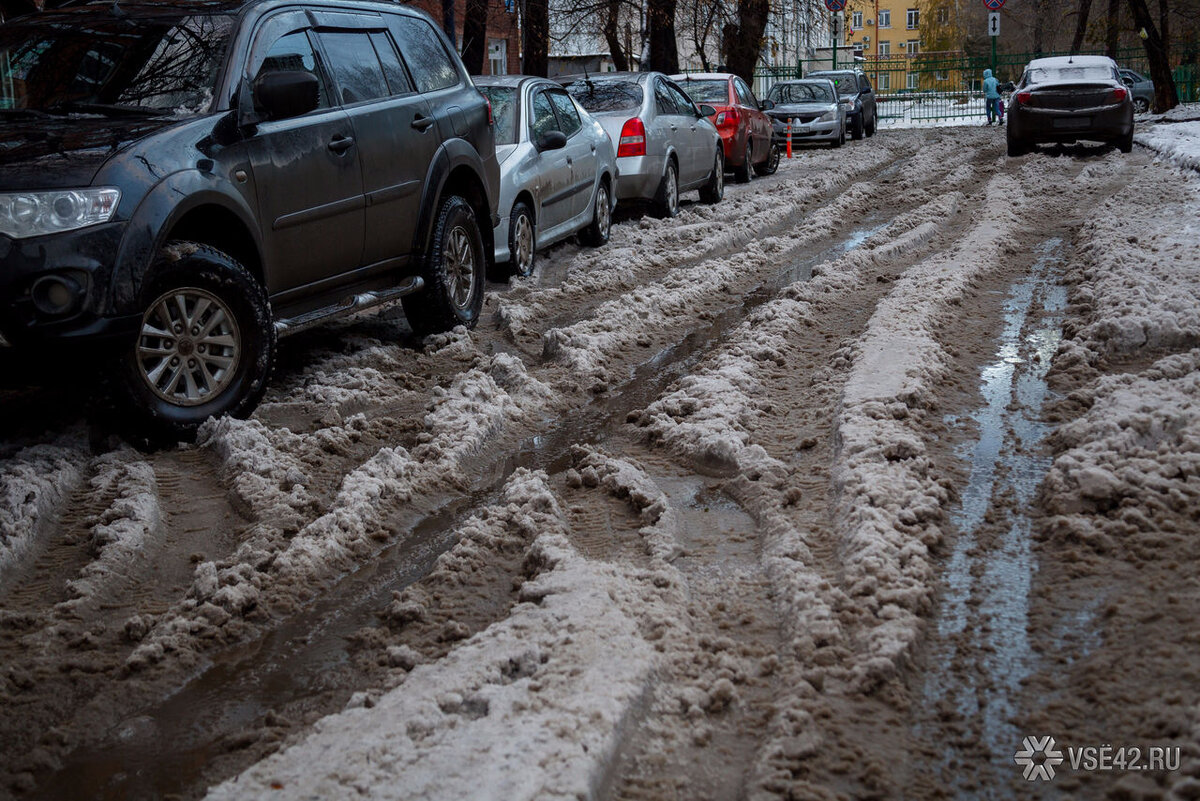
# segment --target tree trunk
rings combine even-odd
[[[741,0],[738,9],[738,24],[727,28],[726,50],[728,70],[741,77],[749,84],[753,85],[754,72],[759,58],[769,10],[769,0]]]
[[[1163,39],[1152,18],[1146,0],[1127,0],[1133,16],[1135,27],[1145,31],[1146,36],[1143,41],[1150,69],[1150,76],[1155,85],[1155,95],[1154,112],[1163,113],[1179,104],[1167,52]]]
[[[626,54],[621,44],[619,34],[619,22],[620,0],[608,0],[606,8],[606,17],[603,32],[606,41],[609,47],[611,57],[616,71],[628,71],[629,66]]]
[[[648,69],[673,74],[679,71],[675,29],[676,0],[649,0],[648,5],[649,31],[649,60]]]
[[[1089,19],[1092,0],[1080,0],[1079,5],[1076,28],[1071,48],[1071,52],[1075,53],[1082,49],[1086,34]]]
[[[442,0],[443,29],[452,44],[457,50],[457,38],[455,16],[455,7],[454,0]]]
[[[466,0],[463,30],[462,60],[469,74],[482,76],[487,54],[487,27],[488,7],[487,0]]]
[[[546,77],[548,73],[548,0],[525,0],[525,8],[522,28],[523,74]]]
[[[1119,35],[1120,31],[1119,24],[1120,0],[1109,0],[1106,33],[1106,45],[1105,49],[1106,55],[1110,58],[1116,59],[1119,41]]]
[[[1042,0],[1034,0],[1033,31],[1033,48],[1035,57],[1039,57],[1043,54],[1044,32],[1044,22],[1046,18],[1046,3]]]

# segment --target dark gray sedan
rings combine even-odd
[[[1120,69],[1121,80],[1130,89],[1133,99],[1134,108],[1136,113],[1145,113],[1149,111],[1154,102],[1155,86],[1152,80],[1130,69]]]
[[[1007,121],[1007,147],[1009,156],[1019,156],[1029,151],[1035,143],[1056,142],[1095,141],[1114,144],[1124,153],[1131,152],[1133,141],[1133,105],[1130,91],[1121,81],[1117,66],[1112,59],[1101,56],[1068,56],[1036,59],[1028,64],[1013,94]]]

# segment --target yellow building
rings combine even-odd
[[[957,68],[938,69],[939,62],[957,65],[962,39],[958,29],[957,0],[849,0],[845,12],[845,43],[863,58],[862,67],[872,78],[878,92],[887,93],[923,90],[957,91],[962,77]]]

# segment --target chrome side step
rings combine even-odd
[[[278,337],[284,337],[309,329],[330,320],[350,313],[362,311],[395,301],[403,297],[421,290],[424,286],[424,280],[417,275],[406,279],[399,285],[393,288],[362,293],[350,296],[339,303],[310,311],[295,317],[278,320],[273,324]]]

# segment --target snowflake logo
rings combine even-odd
[[[1052,780],[1055,774],[1055,767],[1063,762],[1062,752],[1057,748],[1053,737],[1048,736],[1040,738],[1027,736],[1023,740],[1022,749],[1013,756],[1016,765],[1023,768],[1023,777],[1027,780]]]

